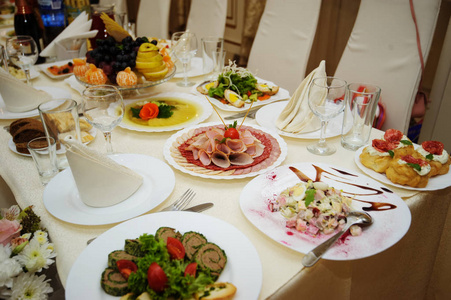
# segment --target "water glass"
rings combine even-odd
[[[217,55],[222,53],[224,46],[224,42],[223,38],[211,36],[201,38],[202,55],[203,63],[203,73],[208,74],[207,79],[216,80],[217,78],[217,65],[221,62],[217,60],[218,56]],[[216,55],[216,61],[214,60]]]
[[[74,139],[81,143],[81,137],[78,112],[78,106],[76,101],[71,99],[61,98],[63,99],[56,99],[45,102],[39,105],[38,109],[45,131],[46,136],[55,140],[57,149],[64,148],[64,140],[69,139]],[[66,158],[65,151],[59,151],[57,158],[57,164],[59,169],[63,170],[69,166]]]
[[[59,172],[57,164],[56,153],[56,143],[54,138],[48,137],[39,137],[31,140],[27,145],[27,147],[34,160],[36,168],[37,168],[40,180],[43,185],[45,185]]]
[[[345,110],[344,114],[341,141],[342,146],[346,149],[354,151],[365,145],[369,142],[371,132],[380,96],[381,90],[379,87],[371,84],[355,83],[351,83],[347,85],[345,99]],[[349,129],[348,124],[352,124],[350,131]]]
[[[182,32],[175,32],[172,36],[171,42],[172,44],[172,50],[176,58],[182,63],[183,67],[183,81],[177,82],[177,86],[187,87],[192,86],[196,83],[188,81],[188,77],[187,73],[188,69],[188,66],[191,62],[192,57],[194,57],[197,51],[197,39],[195,34],[188,31]]]
[[[16,36],[8,39],[6,43],[7,54],[11,62],[22,69],[26,76],[26,81],[30,86],[30,69],[36,62],[38,58],[38,47],[34,39],[30,36]]]

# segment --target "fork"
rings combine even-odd
[[[184,192],[181,196],[180,198],[175,201],[170,205],[169,206],[162,209],[161,211],[177,211],[181,210],[186,207],[189,203],[194,197],[196,195],[194,191],[190,188]]]

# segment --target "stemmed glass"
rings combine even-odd
[[[177,83],[178,86],[188,87],[194,85],[194,82],[189,82],[187,76],[187,68],[191,60],[195,55],[197,51],[197,39],[195,34],[191,32],[185,31],[183,32],[175,32],[172,36],[172,50],[176,58],[179,59],[183,66],[183,72],[184,80]]]
[[[12,63],[21,68],[24,72],[26,76],[26,81],[30,86],[30,70],[31,66],[35,64],[38,58],[39,54],[37,44],[31,36],[16,36],[8,39],[6,43],[7,54]]]
[[[308,95],[308,103],[311,110],[321,121],[321,127],[320,140],[315,144],[307,146],[309,152],[319,155],[330,155],[336,152],[336,148],[332,145],[328,145],[325,138],[326,134],[326,131],[329,120],[341,113],[344,109],[344,101],[342,100],[344,96],[346,87],[346,81],[333,77],[327,77],[315,78],[309,86]]]
[[[83,100],[82,108],[83,114],[91,125],[103,132],[106,142],[106,148],[107,154],[113,154],[113,149],[111,141],[111,131],[121,122],[124,115],[125,108],[122,96],[120,92],[116,87],[109,85],[97,85],[85,89],[82,96]]]

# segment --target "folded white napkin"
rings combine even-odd
[[[6,109],[10,112],[14,112],[16,113],[29,111],[35,109],[42,103],[51,99],[51,95],[43,91],[36,89],[20,80],[14,77],[8,73],[2,68],[0,68],[0,93],[2,97],[5,104]]]
[[[91,28],[92,20],[88,20],[89,16],[84,10],[79,16],[54,39],[40,54],[40,56],[49,57],[56,56],[56,50],[55,43],[63,39],[68,38],[75,38],[73,39],[82,38],[90,38],[95,37],[98,31],[96,30],[90,30]]]
[[[313,113],[310,109],[308,103],[308,90],[311,83],[315,78],[327,76],[325,69],[325,61],[323,60],[316,69],[311,72],[301,83],[282,112],[281,113],[276,120],[275,124],[277,128],[285,132],[294,133],[309,132],[317,130],[320,128],[320,121]]]
[[[66,156],[79,193],[79,195],[84,204],[94,207],[105,207],[112,206],[121,202],[128,198],[139,189],[143,182],[143,178],[132,170],[118,163],[106,156],[74,140],[65,140],[67,149]]]

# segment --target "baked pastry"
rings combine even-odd
[[[389,166],[392,159],[393,152],[389,152],[396,148],[395,144],[387,142],[386,140],[378,139],[374,139],[371,146],[365,147],[359,157],[360,160],[363,165],[379,173],[384,173]]]
[[[395,145],[395,148],[393,149],[393,153],[395,157],[396,157],[404,155],[412,155],[415,150],[413,144],[410,139],[406,136],[400,131],[395,129],[388,129],[384,134],[384,135],[383,139],[388,142]]]
[[[444,149],[444,144],[438,141],[424,141],[421,145],[417,150],[417,152],[424,156],[429,163],[431,168],[430,176],[442,175],[448,173],[451,162],[450,154]]]
[[[406,155],[397,157],[393,159],[386,171],[386,175],[389,180],[396,184],[405,185],[417,188],[422,188],[427,186],[430,175],[431,166],[419,153],[415,152],[411,155]]]

